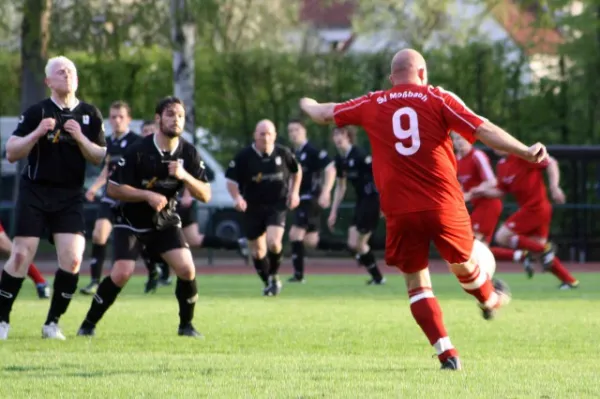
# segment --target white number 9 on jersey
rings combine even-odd
[[[393,114],[392,123],[393,130],[395,137],[401,140],[411,139],[412,143],[410,147],[406,147],[400,142],[395,143],[395,148],[398,153],[405,156],[410,156],[415,154],[420,148],[420,141],[417,112],[412,108],[408,107],[404,107],[399,109]],[[408,117],[408,127],[406,130],[402,127],[400,122],[403,115]]]

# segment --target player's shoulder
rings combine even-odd
[[[252,145],[247,145],[241,149],[236,153],[235,158],[242,159],[247,159],[253,154],[251,153],[256,151],[255,150]]]
[[[285,146],[278,143],[276,143],[274,148],[274,152],[278,155],[292,156],[294,155],[291,149]]]
[[[93,104],[82,101],[80,101],[78,107],[77,106],[77,111],[82,114],[88,114],[97,117],[102,118],[102,115],[100,109],[94,105]]]
[[[180,139],[182,143],[182,153],[187,155],[190,156],[198,156],[198,151],[196,147],[191,143],[183,138],[180,138]]]

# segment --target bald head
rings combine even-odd
[[[255,146],[259,151],[266,153],[272,153],[275,143],[276,135],[277,135],[275,126],[272,121],[267,119],[263,119],[257,123],[254,134]]]
[[[421,54],[415,50],[411,49],[403,49],[395,54],[391,63],[391,70],[390,79],[393,85],[402,84],[410,84],[427,85],[427,70],[425,60]]]

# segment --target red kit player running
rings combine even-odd
[[[498,308],[508,303],[510,299],[504,283],[493,284],[486,271],[482,273],[472,254],[474,239],[469,216],[457,176],[456,162],[449,134],[450,130],[456,131],[472,143],[478,138],[489,146],[515,154],[533,162],[541,162],[546,156],[545,146],[537,144],[529,148],[501,129],[483,119],[461,104],[461,100],[444,90],[427,85],[427,71],[425,61],[419,53],[413,50],[402,50],[395,55],[391,63],[390,79],[393,85],[390,90],[373,92],[343,103],[320,103],[305,97],[300,102],[301,108],[315,121],[321,123],[335,122],[337,126],[358,125],[366,129],[372,148],[373,171],[376,185],[380,193],[381,207],[386,219],[386,264],[398,267],[404,274],[413,316],[436,351],[443,369],[461,369],[458,353],[451,342],[443,322],[442,311],[433,293],[428,266],[429,245],[432,240],[466,292],[476,298],[486,319],[490,319]]]
[[[496,152],[502,156],[497,165],[498,186],[472,190],[473,197],[500,197],[507,193],[512,194],[519,206],[519,210],[510,216],[495,234],[495,241],[504,248],[491,248],[497,260],[506,260],[523,261],[526,272],[531,279],[533,275],[530,253],[540,256],[545,271],[551,271],[561,282],[560,289],[566,290],[578,287],[579,283],[568,271],[554,254],[553,246],[548,240],[552,211],[552,206],[548,198],[542,170],[547,171],[551,195],[554,201],[560,204],[565,202],[565,196],[559,186],[560,174],[557,162],[554,158],[550,157],[542,163],[530,163],[519,158],[500,152]]]
[[[461,184],[464,194],[465,202],[470,202],[473,208],[471,214],[471,221],[474,234],[476,238],[489,245],[492,241],[493,235],[503,209],[503,205],[501,200],[497,198],[488,198],[484,197],[472,198],[471,190],[481,191],[486,189],[496,187],[497,181],[493,169],[487,156],[484,152],[476,148],[468,141],[457,133],[451,133],[455,151],[457,156],[457,161],[458,179]]]
[[[35,283],[37,292],[40,299],[48,299],[50,296],[50,290],[48,284],[44,278],[34,264],[31,264],[28,269],[28,275],[33,281]],[[0,226],[0,252],[7,253],[5,254],[10,255],[12,247],[12,243],[5,231],[1,223]]]

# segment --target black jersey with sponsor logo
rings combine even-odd
[[[306,142],[300,149],[295,150],[295,155],[302,168],[302,179],[300,189],[300,197],[303,199],[308,199],[318,197],[321,193],[323,181],[323,174],[324,170],[332,161],[326,150],[319,150],[309,142]]]
[[[84,135],[92,142],[100,146],[106,146],[102,116],[99,110],[93,105],[78,101],[72,109],[63,108],[48,98],[28,108],[20,117],[19,123],[13,135],[20,137],[25,137],[34,131],[43,119],[52,118],[56,120],[55,128],[47,133],[39,139],[28,155],[28,166],[23,170],[22,178],[35,183],[47,185],[55,187],[79,189],[83,188],[85,177],[86,161],[77,143],[68,132],[64,130],[64,124],[70,119],[76,120],[79,124]]]
[[[353,145],[346,156],[336,155],[335,160],[335,165],[337,173],[337,178],[345,178],[353,185],[357,199],[359,199],[370,196],[378,196],[373,177],[371,156],[361,148]]]
[[[285,205],[289,187],[290,175],[298,172],[298,163],[290,150],[277,144],[270,154],[260,153],[253,144],[241,150],[230,163],[226,173],[226,178],[237,183],[241,194],[246,201],[249,207],[256,207],[276,205]]]
[[[122,159],[128,148],[138,141],[142,139],[142,137],[133,132],[129,131],[117,138],[114,134],[106,138],[107,148],[108,174],[109,179],[120,160]],[[117,202],[106,195],[106,186],[101,201],[111,204],[115,204]]]
[[[180,162],[188,173],[196,179],[207,182],[204,164],[195,147],[180,137],[178,146],[171,152],[161,151],[155,141],[155,137],[151,135],[140,139],[130,147],[116,166],[109,180],[109,184],[128,185],[138,189],[149,190],[164,195],[170,203],[161,213],[169,213],[176,214],[177,197],[184,188],[183,182],[169,175],[168,164],[173,161]],[[147,202],[140,202],[134,203],[122,202],[118,208],[115,226],[124,227],[140,232],[155,230],[159,227],[156,222],[159,213],[152,209]]]

